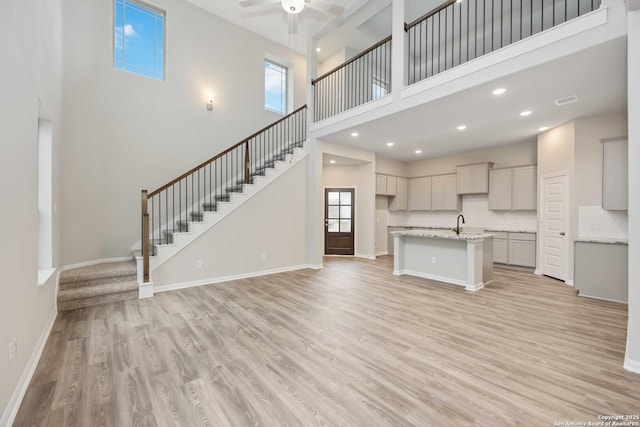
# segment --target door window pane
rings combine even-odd
[[[340,209],[340,218],[343,219],[351,219],[351,206],[341,206]]]
[[[328,204],[331,205],[336,205],[340,204],[340,193],[338,192],[329,192],[328,195]]]
[[[339,220],[335,219],[333,220],[328,220],[328,231],[331,232],[339,232]]]
[[[351,232],[351,220],[340,220],[340,232]]]
[[[340,195],[340,204],[343,205],[351,205],[351,192],[341,192]]]
[[[328,218],[337,219],[339,218],[340,210],[341,209],[337,206],[329,206],[328,209]]]

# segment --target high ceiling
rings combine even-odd
[[[321,50],[318,54],[318,60],[322,61],[341,49],[347,48],[352,51],[359,52],[391,34],[391,0],[323,0],[344,7],[344,14],[338,18],[306,8],[298,15],[298,34],[288,35],[288,20],[287,13],[276,5],[255,6],[250,8],[242,8],[237,0],[185,0],[246,29],[303,54],[307,54],[308,42],[312,37],[317,39]],[[406,14],[405,21],[409,22],[440,4],[441,0],[406,0]]]

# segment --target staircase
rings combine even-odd
[[[150,273],[192,242],[296,164],[306,158],[306,109],[305,105],[158,189],[152,192],[142,191],[142,240],[136,245],[142,249],[133,249],[133,260],[89,266],[62,272],[59,279],[58,310],[63,311],[153,295]]]
[[[136,263],[133,260],[115,263],[106,263],[64,271],[59,276],[58,310],[63,311],[119,301],[138,298],[138,288]]]

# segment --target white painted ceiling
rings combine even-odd
[[[476,148],[502,145],[535,138],[542,126],[554,127],[575,119],[588,116],[626,110],[626,38],[621,38],[558,60],[553,61],[435,101],[349,129],[325,136],[322,140],[353,146],[375,152],[385,157],[406,161],[439,156]],[[558,107],[553,100],[575,94],[580,102]],[[507,88],[507,92],[499,97],[492,95],[492,91],[499,87]],[[534,112],[528,117],[524,118],[518,114],[526,109]],[[466,125],[467,129],[461,132],[456,129],[460,125]],[[350,135],[355,130],[360,134],[356,139]],[[394,142],[394,148],[385,146],[388,141]],[[416,149],[422,149],[420,156],[415,154]]]
[[[345,8],[343,15],[337,19],[333,16],[321,13],[306,7],[298,16],[298,34],[288,35],[288,15],[279,5],[268,5],[245,8],[240,6],[238,0],[185,0],[195,5],[237,25],[300,53],[307,54],[308,42],[312,37],[317,39],[321,50],[318,56],[319,61],[323,61],[339,50],[346,48],[353,52],[359,52],[391,34],[391,0],[324,0],[325,2],[339,5]],[[439,5],[442,0],[406,0],[406,23]]]

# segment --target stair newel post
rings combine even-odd
[[[247,140],[245,144],[245,149],[244,170],[244,183],[249,185],[250,181],[250,163],[249,144],[249,140]]]
[[[141,241],[143,261],[143,282],[148,284],[149,280],[149,243],[149,224],[148,201],[148,194],[147,190],[142,190],[141,196],[142,218],[142,237]]]

